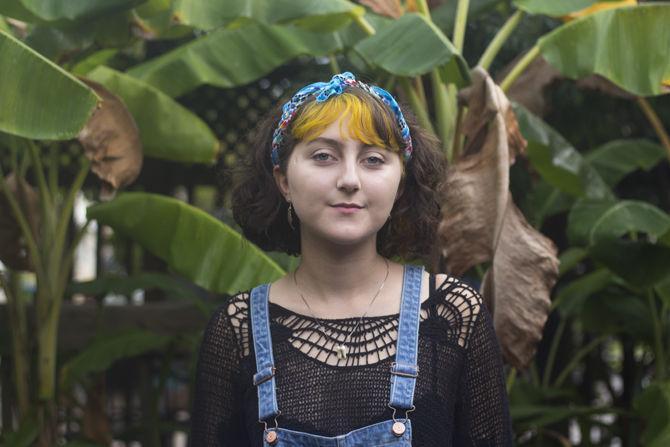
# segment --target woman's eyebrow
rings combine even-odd
[[[316,143],[323,143],[338,149],[341,149],[344,145],[338,140],[326,137],[318,137],[311,140],[309,144]],[[363,148],[367,148],[374,147],[374,145],[373,145],[362,143],[360,146]]]
[[[343,144],[337,140],[325,137],[317,137],[310,141],[310,144],[317,143],[323,143],[336,148],[340,148],[344,145]]]

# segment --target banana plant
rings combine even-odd
[[[410,2],[366,0],[367,9],[348,1],[325,2],[252,0],[243,2],[178,0],[91,2],[76,6],[64,1],[7,0],[0,7],[0,14],[13,19],[0,22],[0,59],[24,60],[23,64],[0,64],[0,98],[12,98],[11,107],[0,107],[0,131],[30,139],[65,139],[79,137],[91,161],[99,164],[108,152],[96,147],[95,132],[82,132],[95,104],[117,98],[130,113],[138,132],[130,146],[143,146],[145,155],[180,161],[212,162],[218,147],[210,131],[173,100],[205,83],[227,89],[251,83],[299,56],[328,57],[334,72],[342,58],[404,96],[425,128],[435,131],[453,168],[449,177],[486,186],[476,178],[496,180],[478,193],[496,200],[487,214],[479,206],[461,208],[457,215],[446,205],[442,231],[447,236],[455,221],[476,222],[467,238],[488,241],[478,254],[447,237],[440,240],[441,248],[452,260],[474,258],[457,269],[477,268],[485,281],[482,291],[495,312],[508,311],[497,326],[507,358],[520,369],[529,365],[548,312],[554,307],[549,298],[555,281],[570,268],[559,266],[555,246],[537,230],[547,216],[567,212],[596,216],[599,232],[580,239],[563,261],[575,267],[586,259],[635,290],[652,290],[647,309],[665,295],[658,292],[665,270],[652,268],[629,272],[621,263],[629,248],[641,262],[664,258],[667,243],[662,214],[639,203],[621,203],[612,192],[612,182],[636,168],[626,161],[625,151],[607,150],[618,157],[612,172],[598,163],[598,156],[584,157],[557,133],[547,129],[542,120],[506,102],[505,95],[540,56],[564,77],[577,79],[597,73],[634,97],[662,143],[649,153],[647,167],[659,162],[659,148],[670,158],[670,137],[646,97],[667,93],[670,77],[667,53],[669,3],[599,2],[592,0],[514,0],[512,13],[480,57],[477,70],[472,71],[463,58],[466,24],[473,14],[508,3],[490,0],[460,0],[439,11],[430,11],[425,0]],[[173,271],[211,290],[230,293],[281,273],[282,269],[253,248],[241,248],[239,235],[183,204],[150,195],[123,195],[90,208],[89,217],[102,220],[166,261]],[[564,18],[565,23],[539,39],[511,68],[498,87],[486,73],[504,45],[528,13]],[[525,153],[542,180],[531,199],[542,205],[528,224],[509,196],[509,167],[515,158]],[[118,49],[139,44],[142,39],[177,38],[188,39],[171,50],[133,66],[115,65]],[[206,234],[218,234],[222,242],[214,248],[201,243],[188,248],[183,225],[175,218],[164,234],[155,233],[156,221],[141,211],[152,208],[158,215],[184,218]],[[526,289],[502,287],[511,281],[508,255],[520,261],[537,255],[538,262],[526,266],[534,281]],[[222,254],[240,256],[261,271],[241,274],[237,283],[224,273]],[[5,194],[14,188],[26,197],[26,204],[12,204],[12,211],[43,207],[41,187],[38,200],[20,180],[3,182]],[[471,146],[483,121],[474,111],[494,110],[484,147]],[[38,73],[59,89],[22,88],[32,77],[22,73]],[[21,139],[12,147],[38,167],[37,149],[21,151],[19,146],[32,144]],[[19,29],[27,41],[50,59],[41,56],[10,35],[6,30]],[[527,319],[510,317],[509,309],[534,309]],[[445,203],[454,202],[463,191],[452,187],[445,192]],[[481,164],[472,177],[463,176],[464,168],[476,161]],[[631,210],[643,212],[650,221],[627,220]],[[171,123],[172,133],[156,125],[156,116]],[[118,184],[105,180],[114,189],[132,181],[129,174]],[[510,337],[520,329],[522,344]],[[158,244],[160,240],[174,240],[167,248]],[[486,274],[479,265],[490,262],[491,267]],[[71,95],[68,102],[59,99],[64,91]],[[94,171],[104,178],[106,171],[98,166]],[[26,222],[19,231],[28,232],[31,224]],[[58,64],[81,77],[69,76]],[[664,347],[655,348],[661,362]],[[47,108],[34,100],[47,98]],[[538,408],[525,412],[531,420]],[[624,146],[637,148],[642,146],[625,141]],[[657,324],[652,339],[659,340]],[[18,163],[15,172],[26,172]],[[621,243],[622,234],[632,238]]]

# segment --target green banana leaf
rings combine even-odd
[[[568,227],[567,232],[570,242],[577,245],[587,245],[592,258],[634,286],[641,288],[651,287],[670,274],[670,216],[651,204],[645,202],[629,200],[616,201],[579,199],[574,205],[568,217]],[[621,239],[631,234],[634,239]]]
[[[588,7],[598,2],[595,0],[514,0],[514,5],[518,8],[530,14],[538,14],[559,17]]]
[[[659,381],[651,384],[634,400],[633,407],[638,414],[645,420],[645,427],[640,438],[641,445],[648,447],[664,447],[670,445],[670,381]]]
[[[4,31],[9,34],[12,34],[12,32],[7,22],[4,17],[0,16],[0,30]]]
[[[32,23],[41,21],[41,19],[35,15],[29,10],[24,6],[20,0],[4,0],[0,2],[0,14],[10,18],[13,18],[25,22]]]
[[[670,246],[670,241],[664,238],[670,230],[670,216],[658,208],[646,202],[623,200],[606,210],[593,224],[589,233],[589,242],[593,243],[601,239],[609,237],[617,237],[625,234],[628,232],[644,232],[658,239],[662,242]]]
[[[133,329],[116,334],[108,334],[100,336],[82,351],[63,365],[60,372],[60,378],[61,384],[65,389],[69,389],[73,383],[84,378],[87,374],[105,371],[115,362],[119,360],[140,355],[148,352],[162,350],[173,340],[174,336],[163,335],[141,329]]]
[[[107,274],[89,281],[69,283],[64,296],[71,296],[79,293],[91,296],[104,296],[110,293],[123,295],[129,299],[136,290],[148,290],[159,289],[167,299],[178,300],[186,300],[192,304],[205,315],[209,316],[216,306],[220,304],[218,300],[205,300],[201,289],[194,288],[193,284],[175,276],[157,272],[142,272],[131,276]]]
[[[161,91],[133,77],[104,66],[99,66],[85,76],[103,85],[121,98],[133,116],[139,128],[144,155],[156,158],[189,163],[214,163],[220,150],[220,144],[215,135],[203,120]]]
[[[581,312],[583,305],[589,297],[607,287],[613,280],[613,275],[606,268],[600,268],[583,275],[572,281],[560,289],[554,298],[551,306],[560,310],[566,316],[578,316]]]
[[[251,24],[234,30],[220,29],[179,47],[154,59],[128,70],[128,74],[152,85],[173,97],[179,96],[203,84],[208,84],[224,88],[229,88],[250,83],[256,80],[299,55],[324,56],[343,49],[342,43],[336,34],[326,33],[314,33],[293,27],[258,24]]]
[[[365,8],[345,0],[250,0],[246,1],[232,0],[176,0],[173,6],[173,18],[179,23],[190,25],[197,28],[208,30],[223,26],[233,21],[242,19],[269,24],[292,24],[311,31],[324,32],[331,32],[344,26],[352,20],[365,14]]]
[[[521,405],[510,407],[510,413],[513,420],[526,430],[531,428],[535,429],[554,424],[563,420],[583,416],[598,414],[606,414],[612,412],[612,407],[608,406],[599,408],[590,406],[581,406],[571,405],[567,406],[549,405]]]
[[[662,244],[649,242],[642,240],[627,240],[616,238],[604,238],[599,240],[589,248],[590,255],[595,261],[600,263],[638,289],[647,289],[653,287],[670,275],[670,246]]]
[[[574,196],[565,193],[559,189],[540,178],[531,187],[526,198],[526,205],[524,208],[524,212],[530,224],[536,228],[541,228],[545,219],[560,213],[567,212],[571,207],[574,202]]]
[[[580,247],[569,247],[559,255],[559,278],[561,277],[574,268],[579,263],[587,257],[588,253],[586,250]]]
[[[111,61],[119,52],[119,49],[114,48],[110,48],[97,51],[78,61],[71,69],[71,73],[80,76],[84,76],[100,65],[104,65]]]
[[[639,169],[648,171],[665,159],[665,151],[662,146],[647,140],[639,139],[625,139],[612,141],[591,150],[585,153],[584,157],[598,172],[603,179],[610,187],[614,187],[617,183],[627,175]]]
[[[28,447],[33,446],[35,441],[39,435],[40,427],[37,422],[33,410],[30,415],[22,421],[17,431],[9,433],[6,433],[3,439],[3,447]]]
[[[563,192],[575,197],[604,198],[613,198],[612,192],[597,172],[570,143],[565,140],[557,131],[519,104],[514,104],[513,108],[516,115],[521,133],[528,142],[527,151],[530,162],[546,182]]]
[[[96,17],[121,10],[126,10],[142,2],[144,0],[2,0],[7,5],[0,8],[0,11],[8,10],[20,15],[19,19],[31,19],[32,22],[36,16],[41,21],[48,21],[75,20]]]
[[[608,288],[587,299],[578,315],[583,327],[588,328],[589,333],[602,334],[628,334],[638,340],[653,344],[653,325],[647,304],[643,298],[639,296],[618,288]]]
[[[163,260],[177,273],[212,292],[229,294],[248,289],[260,283],[270,282],[282,276],[285,272],[262,251],[231,228],[200,209],[175,199],[155,194],[139,193],[122,193],[110,202],[93,205],[87,209],[87,218],[93,219],[136,241],[146,249]]]
[[[602,239],[622,236],[630,232],[645,233],[658,240],[662,244],[670,246],[668,235],[670,228],[670,217],[665,212],[649,203],[631,200],[620,200],[622,201],[579,199],[569,213],[567,234],[571,245],[591,245]]]
[[[576,79],[593,74],[598,74],[608,79],[623,89],[641,96],[651,96],[669,92],[668,88],[663,86],[663,81],[670,78],[670,60],[668,53],[670,46],[670,3],[653,3],[635,6],[604,10],[565,24],[539,39],[539,48],[544,58],[565,76]]]
[[[371,65],[379,67],[392,74],[399,76],[414,77],[428,73],[437,68],[444,83],[454,83],[461,88],[469,83],[469,69],[465,61],[458,51],[440,29],[422,15],[414,13],[404,15],[373,35],[357,43],[353,49]]]
[[[96,94],[80,81],[9,34],[0,30],[0,106],[0,131],[32,139],[62,140],[74,138],[86,123],[99,100]]]
[[[170,39],[186,37],[193,34],[193,28],[189,26],[176,24],[173,19],[173,15],[171,5],[171,0],[148,0],[133,10],[133,18],[137,27],[150,38]]]

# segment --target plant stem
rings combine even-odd
[[[442,142],[442,146],[449,161],[452,159],[450,152],[451,147],[452,121],[449,117],[452,117],[450,104],[455,104],[455,90],[452,92],[448,90],[447,86],[443,83],[437,69],[433,69],[430,74],[433,93],[433,99],[435,108],[438,133],[439,138]]]
[[[662,145],[666,150],[668,159],[670,160],[670,138],[661,121],[655,111],[646,99],[647,98],[639,97],[636,100],[639,106],[654,129]]]
[[[10,276],[7,280],[0,271],[0,286],[4,290],[7,301],[8,316],[12,340],[12,356],[14,368],[14,378],[16,386],[16,393],[19,411],[19,423],[21,423],[28,414],[30,402],[30,390],[28,382],[29,374],[29,368],[27,339],[27,323],[25,311],[25,307],[19,285],[17,274],[9,271]]]
[[[563,317],[560,321],[559,325],[553,337],[549,352],[545,369],[542,380],[542,387],[548,387],[550,383],[551,373],[553,369],[558,348],[563,333],[567,324],[567,318]]]
[[[375,34],[375,30],[373,26],[362,16],[355,15],[354,20],[357,25],[369,36],[373,35]]]
[[[511,368],[506,383],[506,388],[508,395],[511,391],[513,386],[514,386],[515,380],[517,376],[517,369],[515,368]]]
[[[578,366],[579,362],[595,348],[607,338],[606,333],[594,339],[586,345],[581,348],[572,359],[559,375],[556,380],[554,386],[558,388],[562,386],[563,382],[567,379],[570,373]]]
[[[51,259],[58,260],[62,258],[63,248],[65,245],[67,234],[68,225],[70,221],[77,192],[81,189],[90,168],[90,161],[84,157],[80,157],[80,168],[72,185],[70,186],[59,216],[54,237],[54,247]]]
[[[335,74],[341,73],[341,70],[338,63],[335,55],[330,53],[329,58],[332,73]]]
[[[479,60],[478,65],[488,71],[491,64],[504,44],[508,39],[516,28],[525,14],[522,10],[518,10],[511,16],[510,16],[503,26],[498,31],[484,52]]]
[[[43,205],[42,207],[44,215],[43,218],[46,218],[46,209],[50,208],[53,202],[53,197],[49,194],[49,190],[40,156],[39,150],[34,142],[30,140],[26,140],[29,147],[29,152],[33,166],[36,179],[37,179],[38,189],[40,193],[40,199]]]
[[[453,43],[456,48],[459,52],[462,52],[464,44],[465,31],[467,23],[469,4],[469,0],[458,0],[457,8],[456,13],[456,18],[454,26],[453,39]]]
[[[505,78],[500,85],[502,90],[506,93],[514,82],[540,53],[539,47],[537,44],[531,48],[513,68],[508,74]]]
[[[21,230],[23,236],[34,267],[38,276],[43,273],[42,260],[37,245],[29,224],[14,195],[8,186],[5,180],[4,174],[0,168],[0,192],[4,192],[7,199]]]
[[[443,149],[446,155],[448,160],[450,160],[450,143],[451,127],[453,123],[451,119],[452,115],[451,111],[455,111],[455,91],[452,96],[444,83],[443,83],[437,68],[431,70],[430,77],[433,94],[433,101],[435,109],[437,129],[438,131],[437,135],[441,140]],[[429,21],[431,21],[430,11],[428,6],[426,0],[417,0],[417,11],[421,14]],[[461,4],[463,0],[459,0],[459,8]],[[431,126],[432,133],[436,133],[434,131]],[[466,14],[467,12],[467,4],[466,6]]]
[[[653,289],[649,288],[646,293],[650,313],[652,317],[654,332],[654,341],[656,368],[656,380],[665,380],[666,375],[665,359],[662,332],[662,328],[660,324],[657,307],[655,303]]]
[[[401,87],[407,97],[414,112],[422,127],[431,132],[434,133],[433,127],[424,103],[422,103],[418,95],[407,78],[403,77],[399,79]]]

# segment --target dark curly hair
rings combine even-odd
[[[435,136],[419,126],[415,117],[405,105],[399,104],[412,136],[413,152],[411,158],[405,164],[400,186],[401,192],[393,207],[390,218],[377,234],[377,250],[382,256],[406,259],[427,259],[433,250],[435,233],[440,215],[437,188],[445,173],[446,161],[439,149],[439,141]],[[298,224],[293,231],[287,221],[288,205],[275,182],[270,154],[273,133],[280,119],[282,100],[257,126],[252,133],[247,156],[235,169],[232,196],[233,217],[243,230],[244,236],[264,250],[284,252],[293,255],[300,255],[300,229]],[[347,86],[344,91],[356,96],[370,108],[375,129],[380,138],[390,147],[403,139],[396,125],[391,130],[395,135],[389,135],[388,121],[396,122],[392,110],[377,98],[361,89],[353,86]],[[294,147],[299,142],[293,137],[292,126],[314,97],[300,107],[292,121],[279,149],[280,169],[285,173],[288,160]]]

